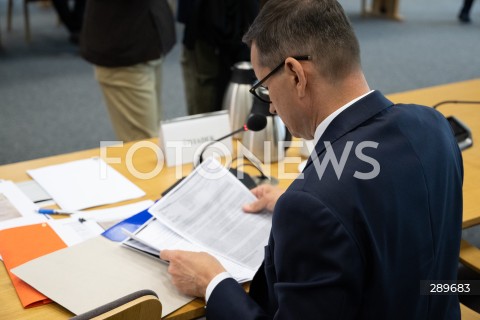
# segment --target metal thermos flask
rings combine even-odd
[[[292,140],[292,136],[278,115],[272,114],[269,111],[269,104],[258,99],[254,99],[251,113],[265,115],[267,119],[267,125],[263,130],[255,132],[251,131],[244,132],[242,144],[261,161],[266,164],[270,162],[275,162],[283,160],[288,144],[284,143]],[[258,91],[259,95],[267,100],[269,99],[268,90],[264,88],[260,88]]]
[[[238,62],[233,66],[231,79],[228,85],[223,101],[223,109],[229,110],[230,122],[232,131],[239,129],[244,125],[252,107],[253,99],[253,95],[248,92],[256,78],[252,66],[250,62]],[[242,138],[242,132],[233,136],[236,138]]]

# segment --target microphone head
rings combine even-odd
[[[247,129],[253,131],[259,131],[263,130],[266,126],[267,124],[267,120],[266,116],[259,114],[251,114],[248,118],[246,124]]]

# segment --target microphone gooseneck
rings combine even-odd
[[[442,101],[432,106],[432,108],[436,109],[437,108],[442,105],[447,104],[480,104],[480,101],[473,101],[455,100],[445,100],[447,101]]]
[[[199,157],[199,161],[197,165],[203,163],[203,154],[207,148],[213,144],[238,133],[244,131],[260,131],[265,128],[267,124],[267,120],[266,116],[258,114],[251,114],[248,118],[245,124],[240,128],[224,136],[210,142],[203,148],[201,152]]]

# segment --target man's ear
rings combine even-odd
[[[306,92],[307,77],[306,72],[301,63],[297,60],[289,56],[285,61],[285,71],[290,75],[295,86],[297,91],[298,96],[302,98],[305,96]]]

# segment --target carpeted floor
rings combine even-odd
[[[78,55],[77,48],[67,41],[67,33],[58,21],[52,8],[46,8],[34,2],[30,4],[32,41],[28,45],[24,40],[23,14],[20,1],[14,1],[13,30],[6,32],[6,0],[0,0],[0,27],[3,45],[0,54],[0,164],[3,164],[100,146],[98,141],[115,139],[99,88],[93,77],[92,67]],[[400,0],[400,11],[404,18],[403,22],[381,19],[360,17],[360,1],[342,0],[342,4],[350,17],[360,40],[364,70],[371,87],[386,93],[390,93],[480,77],[480,5],[473,8],[472,16],[473,24],[461,25],[456,18],[461,1],[439,0]],[[186,111],[179,59],[181,47],[179,42],[166,58],[164,65],[164,119],[186,115]],[[182,26],[178,25],[178,38],[181,39]]]

